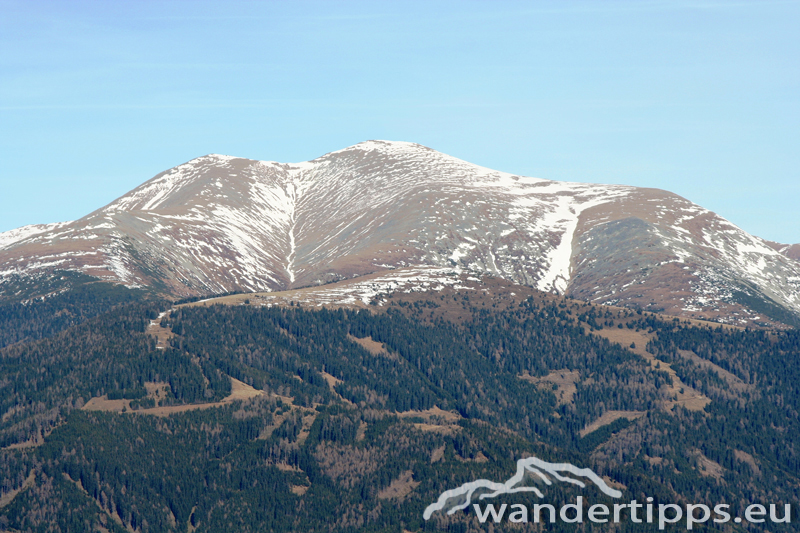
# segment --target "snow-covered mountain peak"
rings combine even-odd
[[[0,235],[0,277],[67,268],[129,285],[160,287],[160,291],[181,296],[243,290],[271,290],[319,284],[387,269],[417,267],[449,268],[490,274],[538,288],[593,301],[751,324],[781,313],[800,314],[800,263],[790,257],[798,248],[764,242],[686,199],[665,191],[627,186],[563,182],[519,176],[478,166],[418,144],[389,141],[367,141],[302,163],[280,163],[209,154],[165,171],[105,207],[69,224],[20,228]]]
[[[326,157],[332,155],[355,151],[370,152],[376,151],[385,154],[401,154],[413,151],[424,150],[430,151],[431,149],[420,144],[411,142],[403,141],[379,140],[367,140],[337,151],[331,152],[321,157]]]

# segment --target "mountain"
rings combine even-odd
[[[681,525],[691,526],[689,505],[730,505],[727,519],[694,526],[698,532],[795,531],[800,476],[800,329],[750,329],[689,319],[694,315],[744,325],[797,324],[799,247],[761,240],[681,197],[654,189],[546,181],[490,171],[414,144],[371,141],[300,164],[282,164],[210,155],[165,172],[102,209],[74,222],[29,226],[0,234],[0,532],[289,532],[486,531],[485,512],[444,510],[474,487],[504,486],[492,500],[497,505],[572,505],[574,501],[610,506],[633,500],[687,509]],[[655,522],[633,520],[633,506],[613,531],[656,532]],[[542,525],[505,522],[493,531],[541,531]],[[751,504],[764,505],[770,526],[749,522]],[[590,530],[564,519],[546,526],[549,532]],[[683,315],[682,320],[647,310]]]
[[[796,324],[800,315],[800,264],[796,247],[781,245],[752,236],[721,217],[668,191],[627,186],[562,182],[512,175],[471,164],[414,143],[369,141],[302,163],[290,164],[252,160],[211,154],[165,171],[106,206],[74,222],[29,226],[0,234],[0,287],[14,287],[21,281],[70,270],[131,287],[148,287],[170,297],[202,296],[235,291],[270,291],[322,284],[384,270],[440,266],[453,272],[483,273],[582,300],[747,325]]]

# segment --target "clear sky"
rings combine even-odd
[[[800,241],[800,1],[625,1],[609,0],[536,2],[472,1],[157,1],[0,0],[0,232],[27,224],[76,219],[109,202],[159,172],[209,152],[285,162],[304,161],[367,139],[415,141],[468,161],[508,172],[559,180],[625,184],[669,189],[718,213],[750,232],[780,242]]]

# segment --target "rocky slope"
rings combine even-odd
[[[147,286],[173,296],[205,295],[230,291],[280,290],[324,283],[388,269],[443,267],[441,277],[464,271],[487,273],[544,290],[595,302],[637,307],[682,316],[696,316],[740,324],[793,323],[800,314],[800,266],[796,247],[775,244],[750,235],[717,215],[674,194],[660,190],[624,186],[561,182],[512,175],[480,167],[416,144],[399,142],[368,141],[305,163],[288,164],[214,155],[204,156],[164,172],[110,204],[74,222],[29,226],[0,234],[0,283],[10,286],[11,281],[59,270],[72,270],[131,286]]]

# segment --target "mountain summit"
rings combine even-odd
[[[0,234],[0,287],[14,280],[67,269],[129,286],[150,287],[170,296],[197,296],[233,291],[283,290],[349,278],[381,270],[427,265],[489,274],[543,290],[599,303],[634,307],[681,316],[698,316],[737,324],[790,323],[800,315],[800,267],[795,248],[769,242],[749,234],[719,216],[668,191],[627,186],[562,182],[513,175],[477,166],[414,143],[369,141],[302,163],[277,163],[210,154],[163,172],[108,205],[73,222],[28,226]]]

